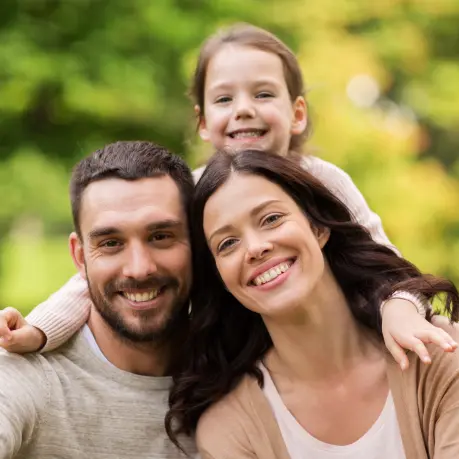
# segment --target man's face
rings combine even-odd
[[[174,326],[180,313],[187,304],[191,281],[191,251],[187,229],[187,222],[178,187],[169,176],[130,181],[114,178],[97,181],[90,184],[83,193],[80,211],[80,222],[81,240],[74,234],[70,237],[73,255],[82,275],[87,279],[94,306],[106,322],[121,336],[135,342],[144,342],[158,340],[166,336]]]

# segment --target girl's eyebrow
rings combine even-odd
[[[231,81],[217,81],[208,87],[209,92],[216,91],[226,90],[231,89],[232,85]],[[257,87],[259,86],[268,85],[277,87],[279,85],[278,80],[264,77],[260,77],[262,78],[257,79],[252,82],[252,85]]]

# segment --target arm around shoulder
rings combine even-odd
[[[86,280],[78,274],[70,279],[67,283],[45,301],[35,308],[26,318],[29,323],[42,331],[45,335],[47,339],[46,343],[41,352],[50,351],[60,346],[73,336],[86,322],[88,318],[91,305],[91,301]]]

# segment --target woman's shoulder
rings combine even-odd
[[[459,350],[452,352],[445,352],[440,346],[433,344],[427,344],[426,346],[431,358],[431,364],[425,365],[413,351],[409,356],[409,369],[407,370],[404,378],[406,382],[410,382],[416,386],[418,394],[424,394],[424,403],[428,403],[434,399],[439,400],[448,392],[448,397],[456,398],[459,403]],[[441,326],[456,342],[459,342],[459,328],[457,324],[446,324]]]
[[[272,410],[257,380],[250,376],[245,376],[235,389],[208,409],[202,416],[198,424],[196,435],[196,440],[199,451],[203,457],[228,458],[236,457],[240,459],[259,457],[266,459],[283,459],[288,457],[284,442]]]
[[[431,379],[440,380],[450,379],[455,376],[459,381],[459,350],[452,352],[445,352],[440,346],[428,343],[427,348],[431,356],[432,363],[429,365],[422,364],[423,371],[421,372]],[[459,327],[457,323],[451,324],[447,324],[441,325],[441,328],[448,333],[455,341],[459,343]],[[458,400],[459,398],[459,392],[458,394]]]
[[[250,376],[245,376],[234,389],[220,400],[208,408],[201,417],[198,424],[196,433],[198,444],[200,440],[214,439],[218,441],[217,437],[226,436],[229,428],[231,430],[242,427],[251,418],[248,409],[253,405],[253,392],[259,390],[261,391],[256,380]]]

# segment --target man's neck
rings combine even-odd
[[[160,344],[151,342],[143,343],[134,343],[118,335],[105,321],[96,310],[92,309],[87,323],[92,333],[99,348],[108,361],[121,370],[135,374],[156,377],[165,376],[169,366],[171,346],[169,342]]]

